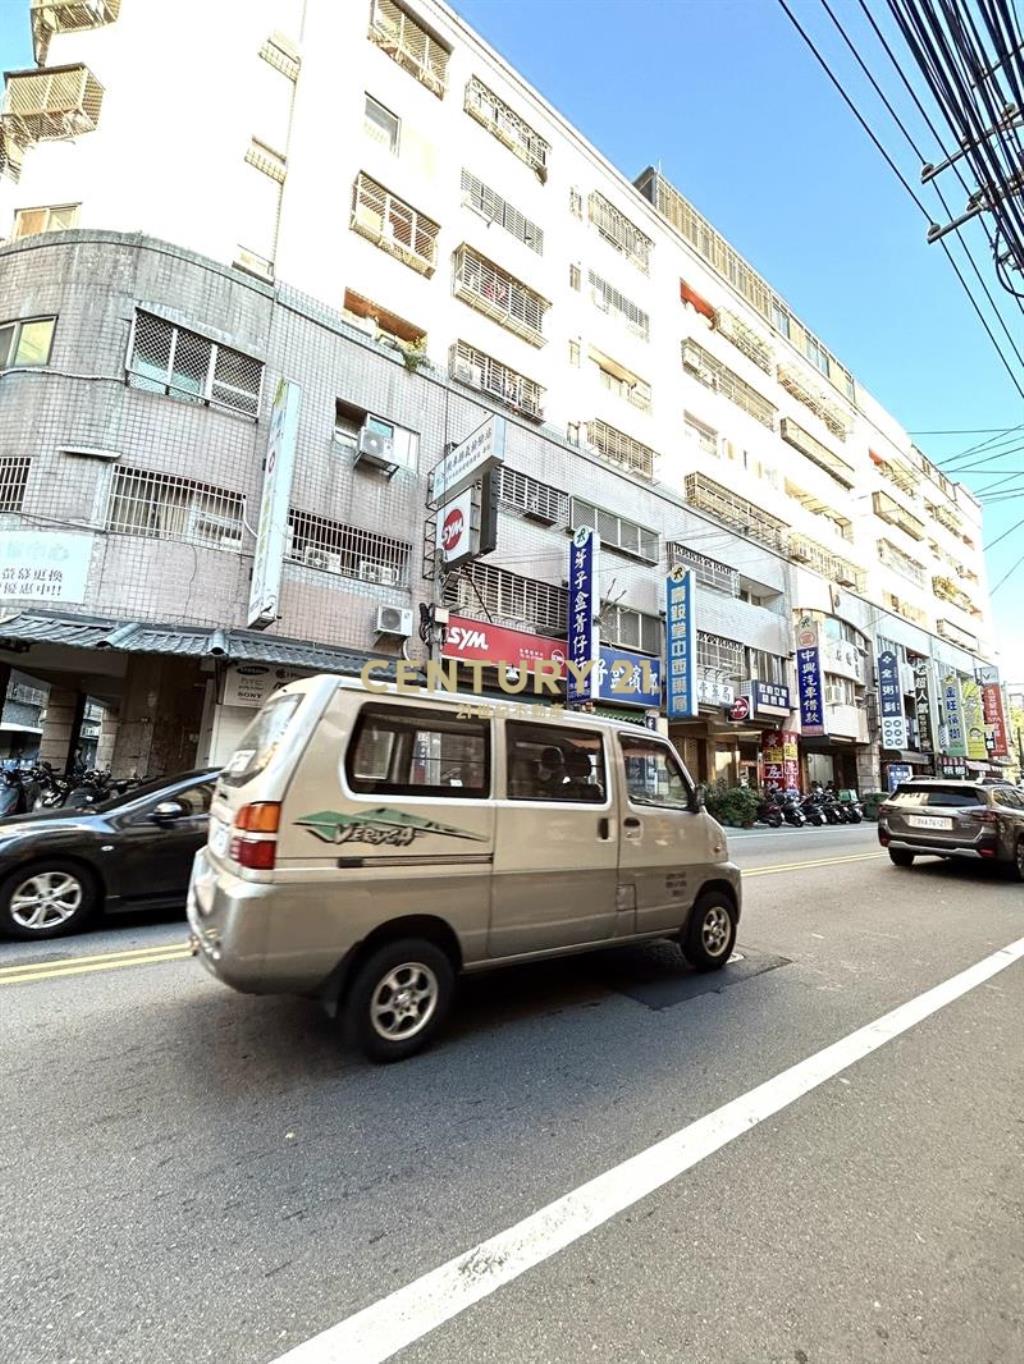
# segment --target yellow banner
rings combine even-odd
[[[964,721],[964,726],[966,733],[967,757],[973,761],[985,762],[989,758],[985,740],[985,727],[980,687],[976,681],[964,680],[962,684],[962,694]]]

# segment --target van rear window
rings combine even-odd
[[[220,781],[224,786],[237,787],[246,784],[265,769],[286,732],[290,722],[302,700],[301,694],[278,694],[267,701],[243,734],[234,753],[221,774]]]
[[[346,758],[346,778],[351,791],[362,794],[434,796],[440,798],[486,798],[490,791],[490,727],[486,721],[458,719],[454,712],[390,705],[367,705],[362,707]]]

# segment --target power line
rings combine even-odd
[[[1006,434],[1011,428],[962,428],[960,429],[920,429],[908,430],[909,435],[952,435],[975,434]]]
[[[1015,531],[1024,525],[1024,518],[1000,535],[993,541],[983,547],[984,552],[988,552]]]
[[[999,581],[990,591],[990,596],[994,594],[1013,574],[1022,565],[1024,565],[1024,553]]]

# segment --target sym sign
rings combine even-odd
[[[749,718],[751,711],[751,704],[749,699],[744,696],[740,696],[733,703],[729,711],[729,719],[734,722],[740,722]]]
[[[301,389],[295,384],[280,378],[271,410],[267,451],[247,618],[248,627],[263,628],[273,623],[278,617],[287,522],[296,454],[299,409]]]
[[[504,417],[493,415],[448,453],[431,473],[431,497],[436,502],[448,500],[481,479],[484,474],[504,462],[505,454],[506,424]]]
[[[446,569],[454,569],[474,556],[475,552],[474,505],[474,488],[468,487],[455,498],[441,507],[437,514],[435,538],[436,550]]]
[[[562,640],[499,626],[487,622],[453,614],[450,617],[441,656],[465,661],[505,665],[529,670],[539,661],[553,661],[559,665],[559,675],[563,675],[566,656],[566,646]]]

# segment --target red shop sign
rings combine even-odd
[[[446,657],[529,669],[538,661],[551,660],[559,663],[559,676],[563,675],[566,656],[566,641],[503,627],[453,614],[450,618],[441,655]]]

